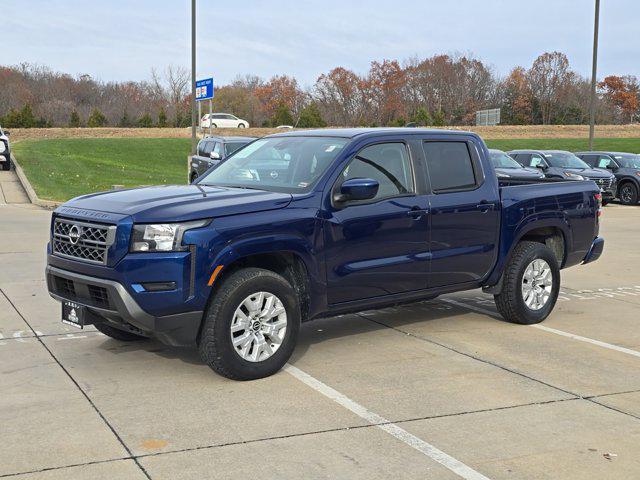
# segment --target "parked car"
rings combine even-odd
[[[615,175],[617,182],[617,192],[616,196],[624,205],[633,205],[637,204],[640,198],[640,155],[630,153],[616,152],[582,152],[575,154],[586,163],[595,168],[610,170]]]
[[[517,162],[503,151],[495,149],[489,149],[489,157],[493,165],[497,175],[501,179],[508,178],[512,180],[521,181],[525,181],[545,178],[545,176],[539,169],[524,167]]]
[[[9,132],[5,130],[4,131],[0,125],[0,169],[6,171],[11,169],[11,158],[9,140]]]
[[[609,172],[592,168],[574,154],[568,151],[552,150],[514,150],[507,153],[523,166],[538,168],[545,174],[546,178],[550,178],[574,180],[591,180],[595,182],[600,189],[603,196],[602,202],[604,206],[609,203],[616,195],[616,180],[614,175]]]
[[[229,136],[227,137],[217,136],[204,137],[198,144],[196,155],[192,156],[190,163],[189,179],[191,183],[210,168],[216,165],[233,153],[256,139],[255,137],[249,137]]]
[[[201,119],[200,124],[201,128],[249,128],[249,122],[241,119],[233,115],[225,113],[215,113],[211,114],[205,114]]]
[[[62,321],[79,326],[90,324],[106,335],[123,341],[154,337],[167,344],[195,346],[210,368],[231,379],[256,379],[276,373],[293,353],[301,321],[433,298],[441,294],[479,288],[494,295],[498,310],[511,323],[534,324],[543,321],[553,310],[560,289],[560,269],[597,260],[604,249],[604,239],[598,237],[601,193],[592,182],[575,181],[501,187],[481,138],[471,132],[412,129],[341,129],[281,133],[256,140],[198,179],[194,185],[158,186],[85,195],[67,202],[53,211],[46,271],[49,293],[62,302]]]

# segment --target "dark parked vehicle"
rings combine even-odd
[[[256,140],[189,185],[159,186],[79,196],[56,209],[52,216],[46,275],[50,295],[62,302],[62,321],[79,326],[93,324],[100,332],[122,341],[155,337],[168,344],[197,346],[202,359],[219,374],[235,379],[254,379],[277,373],[293,352],[301,322],[323,317],[433,298],[441,294],[480,288],[493,295],[499,311],[511,323],[534,324],[543,321],[553,310],[560,289],[560,269],[597,260],[603,251],[604,240],[598,236],[601,193],[592,182],[553,182],[501,187],[481,138],[470,132],[411,129],[340,129],[283,133]]]
[[[538,168],[544,173],[546,178],[550,178],[570,180],[591,180],[595,182],[600,189],[603,196],[602,202],[604,206],[611,201],[616,195],[616,180],[614,175],[609,172],[592,168],[574,154],[568,151],[552,150],[514,150],[507,153],[523,166]]]
[[[508,178],[512,180],[521,181],[527,181],[545,178],[545,176],[539,169],[533,168],[525,168],[504,152],[496,149],[489,149],[489,157],[499,179],[504,179]]]
[[[0,170],[4,170],[6,171],[11,169],[11,158],[9,140],[9,132],[3,130],[0,125]]]
[[[617,182],[617,198],[625,205],[636,205],[640,199],[640,155],[630,153],[616,152],[583,152],[575,154],[592,167],[611,171],[615,175]]]
[[[234,152],[256,139],[253,137],[244,137],[234,136],[230,137],[210,136],[204,138],[198,143],[196,155],[192,156],[190,163],[189,179],[191,183],[210,168],[218,164]]]

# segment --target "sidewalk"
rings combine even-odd
[[[0,205],[5,204],[28,204],[31,202],[19,181],[15,171],[11,170],[12,171],[0,171]]]

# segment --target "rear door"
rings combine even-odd
[[[456,137],[450,140],[444,136],[442,140],[425,139],[422,145],[425,157],[431,191],[429,198],[431,225],[431,268],[428,283],[430,288],[446,286],[478,281],[488,274],[495,264],[500,217],[500,209],[497,186],[497,182],[491,172],[484,174],[481,163],[479,146],[472,137]]]

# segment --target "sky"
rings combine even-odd
[[[594,0],[392,0],[343,1],[335,0],[247,0],[241,1],[197,0],[197,69],[199,78],[213,76],[217,85],[229,83],[238,75],[255,74],[265,78],[278,74],[294,75],[304,87],[312,85],[319,75],[339,65],[364,74],[373,60],[423,58],[442,53],[471,53],[489,65],[500,75],[505,75],[516,65],[528,67],[540,53],[557,50],[567,53],[574,70],[590,79],[593,28]],[[73,75],[86,74],[104,81],[149,80],[152,67],[161,70],[169,64],[190,67],[190,0],[0,0],[0,17],[3,21],[0,39],[0,65],[14,65],[24,62],[39,64]],[[598,78],[613,74],[640,76],[640,0],[602,0]]]

